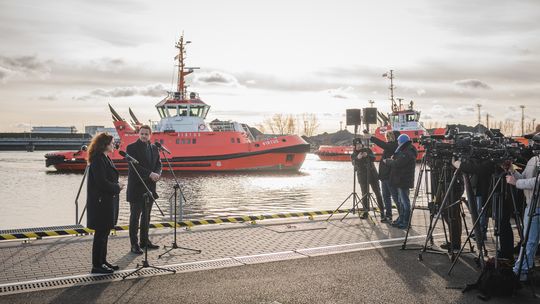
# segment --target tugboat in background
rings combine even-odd
[[[211,107],[203,102],[195,91],[188,94],[185,82],[185,77],[193,72],[195,68],[185,67],[185,47],[190,41],[184,42],[183,35],[175,46],[180,51],[175,58],[178,62],[178,73],[177,90],[168,94],[156,107],[161,120],[152,126],[153,132],[152,139],[167,148],[171,153],[168,157],[172,167],[176,171],[238,171],[263,170],[267,171],[282,170],[296,171],[300,169],[311,146],[297,135],[274,136],[270,138],[255,139],[248,125],[232,121],[214,121],[206,125],[205,119]],[[131,124],[127,122],[109,105],[115,127],[120,138],[117,150],[111,154],[111,158],[120,171],[127,171],[129,163],[118,153],[138,139],[138,128],[142,125],[129,108],[132,120]],[[53,166],[59,171],[76,171],[83,172],[86,167],[87,152],[83,149],[72,152],[54,152],[46,154],[46,166]]]
[[[383,75],[383,77],[390,79],[390,94],[391,108],[392,112],[387,115],[377,111],[377,119],[380,126],[377,127],[373,135],[381,140],[385,140],[385,132],[396,130],[403,134],[407,134],[411,139],[418,152],[417,160],[421,160],[425,152],[423,147],[419,143],[421,137],[429,134],[420,121],[420,111],[415,110],[413,101],[410,102],[406,109],[402,104],[402,99],[398,99],[398,103],[394,100],[393,69]],[[316,153],[322,161],[351,161],[350,156],[353,150],[352,146],[326,146],[320,146]],[[372,149],[376,157],[376,160],[379,161],[382,155],[382,149],[377,146],[373,145]],[[374,109],[373,107],[366,109]]]

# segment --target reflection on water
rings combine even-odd
[[[176,172],[182,190],[187,201],[184,210],[184,218],[188,219],[227,216],[327,209],[335,208],[352,190],[352,167],[349,162],[322,162],[314,155],[309,154],[300,172],[288,173],[192,173]],[[0,229],[73,224],[75,220],[75,199],[83,174],[79,173],[58,173],[51,168],[44,168],[44,152],[10,152],[0,151],[0,194],[2,209],[0,216]],[[158,193],[160,197],[157,202],[165,214],[164,218],[155,207],[152,212],[152,221],[169,221],[172,216],[172,200],[174,180],[172,175],[165,173],[158,183]],[[119,225],[127,224],[129,216],[129,205],[125,200],[125,192],[122,192]],[[84,185],[79,201],[81,211],[86,200],[86,189]],[[126,176],[121,176],[122,182],[127,182]]]

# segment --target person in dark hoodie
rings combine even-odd
[[[414,187],[415,174],[417,151],[411,141],[409,136],[405,134],[401,134],[398,138],[398,147],[391,159],[384,160],[386,165],[390,166],[390,184],[397,189],[401,210],[401,217],[400,221],[395,223],[395,226],[401,229],[405,229],[408,227],[411,208],[409,195],[410,189]]]
[[[390,181],[390,166],[383,161],[386,159],[391,159],[398,146],[396,139],[401,133],[398,131],[388,131],[386,134],[386,142],[376,137],[371,137],[370,140],[376,145],[383,149],[383,153],[379,165],[379,180],[381,181],[382,191],[382,195],[385,207],[385,218],[381,218],[381,222],[387,221],[388,222],[392,222],[392,199],[393,199],[398,209],[398,218],[395,222],[399,222],[401,218],[397,189],[391,186]]]
[[[378,174],[373,162],[375,160],[375,156],[372,150],[364,145],[360,139],[355,139],[354,146],[355,144],[354,150],[351,156],[352,163],[355,168],[362,193],[362,203],[364,210],[361,216],[363,219],[367,218],[369,209],[369,201],[367,195],[370,185],[375,195],[376,201],[381,214],[381,218],[384,218],[384,208],[378,180]]]

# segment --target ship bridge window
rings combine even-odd
[[[406,119],[407,122],[411,122],[416,121],[416,115],[414,114],[407,114]]]
[[[191,106],[189,112],[189,116],[196,117],[200,117],[204,119],[205,118],[208,111],[209,106]]]

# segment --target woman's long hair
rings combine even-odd
[[[105,132],[98,134],[94,136],[89,146],[88,151],[88,163],[90,164],[95,156],[106,151],[106,147],[112,142],[113,138],[114,137]]]

